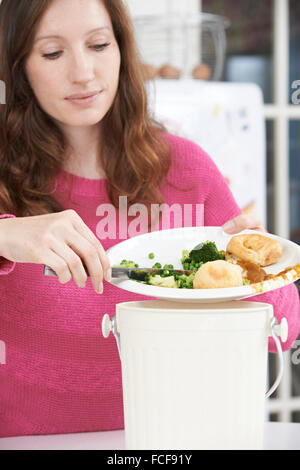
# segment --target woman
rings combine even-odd
[[[119,196],[127,197],[128,204],[141,203],[150,208],[152,204],[203,204],[205,209],[205,225],[221,226],[230,220],[235,223],[231,234],[246,228],[261,228],[259,221],[243,216],[218,169],[201,148],[189,141],[167,134],[165,130],[148,116],[146,95],[130,19],[121,0],[2,0],[0,8],[0,79],[6,83],[6,105],[1,107],[0,154],[0,227],[1,283],[0,339],[6,344],[6,365],[0,367],[0,437],[119,429],[123,428],[121,368],[114,339],[102,340],[100,329],[101,318],[106,312],[114,316],[116,303],[144,299],[139,296],[122,291],[107,283],[111,276],[106,250],[121,240],[120,230],[109,236],[99,237],[99,225],[103,207],[113,206],[120,213]],[[290,334],[286,348],[290,348],[299,331],[299,300],[296,287],[291,286],[252,299],[273,304],[277,318],[288,315]],[[59,281],[43,277],[44,263],[57,272]],[[90,278],[85,274],[84,263],[88,269]],[[270,351],[275,350],[274,344],[270,342]]]

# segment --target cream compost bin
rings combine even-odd
[[[112,331],[115,336],[122,364],[126,445],[127,449],[262,449],[265,412],[265,397],[269,397],[279,385],[283,372],[283,361],[281,343],[287,341],[288,327],[285,317],[279,325],[274,316],[272,305],[250,301],[251,297],[295,282],[300,276],[300,246],[270,233],[265,235],[281,242],[283,252],[279,262],[264,269],[271,278],[261,283],[230,288],[212,289],[182,289],[151,286],[124,279],[116,279],[111,282],[119,288],[160,300],[121,303],[116,306],[116,316],[111,319],[107,314],[102,317],[102,333],[107,338]],[[155,253],[156,258],[162,265],[173,264],[175,269],[181,268],[180,257],[182,250],[190,250],[199,243],[209,240],[215,242],[219,250],[225,250],[232,236],[223,232],[220,227],[185,227],[175,229],[156,231],[131,238],[112,247],[107,253],[113,266],[132,255],[141,268],[149,266],[148,253]],[[268,341],[272,336],[279,352],[280,365],[278,378],[266,394],[267,379]],[[259,233],[247,230],[241,233]]]
[[[113,332],[116,338],[122,365],[123,392],[125,423],[126,449],[145,449],[262,449],[265,411],[265,397],[271,395],[278,386],[282,376],[282,351],[278,335],[285,342],[287,338],[287,323],[285,318],[279,326],[273,315],[273,306],[264,303],[237,301],[214,304],[183,304],[163,300],[120,303],[116,307],[116,316],[111,321],[108,315],[104,315],[102,323],[103,336],[108,337]],[[268,344],[269,336],[274,337],[280,356],[281,369],[275,383],[266,395]]]

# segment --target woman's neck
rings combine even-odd
[[[88,151],[85,155],[71,154],[64,165],[63,169],[68,172],[81,177],[92,179],[105,179],[106,177],[105,173],[95,155]]]
[[[79,176],[92,179],[105,179],[105,174],[101,166],[100,157],[100,133],[99,126],[92,126],[94,127],[78,128],[64,128],[64,132],[69,143],[66,160],[64,164],[64,170],[76,175]]]

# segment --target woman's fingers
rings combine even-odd
[[[103,293],[103,268],[99,254],[95,246],[91,243],[79,233],[75,232],[72,237],[68,244],[72,249],[80,258],[86,267],[95,291],[98,293]],[[85,283],[87,278],[87,273],[85,273]]]
[[[238,233],[242,231],[248,229],[261,231],[266,232],[268,231],[264,228],[260,219],[256,214],[252,212],[253,213],[245,213],[225,223],[222,228],[226,232],[231,234]]]
[[[71,280],[72,279],[72,275],[69,269],[67,262],[60,256],[52,250],[49,250],[47,255],[47,259],[45,261],[46,265],[50,267],[57,275],[61,284],[65,284]]]
[[[66,210],[62,212],[30,217],[2,220],[2,227],[6,225],[0,234],[5,234],[5,238],[1,241],[1,245],[7,247],[5,252],[1,249],[1,255],[12,261],[42,264],[46,264],[56,272],[61,283],[65,284],[73,278],[79,286],[84,286],[89,273],[95,291],[100,293],[103,289],[103,281],[104,273],[107,280],[111,280],[109,275],[110,269],[110,263],[105,251],[100,242],[90,229],[86,225],[74,210]]]
[[[107,256],[101,244],[97,238],[89,228],[85,224],[77,213],[71,209],[62,214],[64,218],[61,225],[59,222],[52,227],[52,235],[48,235],[46,240],[49,248],[55,252],[58,256],[64,260],[67,265],[72,277],[79,287],[84,287],[86,283],[89,274],[94,290],[98,293],[103,293],[103,284],[104,272],[106,275],[106,279],[111,280],[107,273],[110,268],[110,264]]]
[[[98,293],[103,293],[102,283],[103,275],[101,264],[94,247],[85,239],[75,232],[64,243],[56,239],[52,241],[51,248],[58,257],[62,259],[74,280],[79,287],[85,287],[87,279],[87,274],[84,267],[84,264],[89,272],[94,290]],[[66,278],[67,274],[63,275],[63,266],[61,262],[61,268],[60,275],[56,268],[54,270],[60,278]]]
[[[58,240],[54,240],[51,247],[52,251],[65,263],[66,268],[70,273],[71,277],[69,281],[72,277],[76,283],[80,287],[84,287],[86,283],[87,277],[83,264],[80,257],[67,245],[65,243]],[[63,271],[62,262],[61,264],[61,271],[54,269],[60,278],[63,274],[62,269]]]
[[[85,223],[82,220],[79,216],[74,218],[73,224],[75,229],[85,238],[88,240],[97,251],[102,267],[103,272],[103,276],[107,281],[111,281],[111,268],[109,259],[102,245],[98,239]]]

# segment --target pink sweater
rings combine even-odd
[[[56,279],[44,277],[42,265],[15,263],[0,259],[0,296],[1,300],[0,321],[0,339],[6,344],[6,365],[0,365],[0,437],[43,434],[53,434],[122,429],[124,425],[122,395],[121,366],[114,336],[104,340],[101,333],[101,319],[104,314],[115,315],[115,305],[121,302],[150,299],[145,297],[123,291],[105,282],[103,295],[96,295],[89,279],[85,289],[78,289],[73,280],[63,286]],[[190,186],[190,191],[182,192],[165,183],[161,189],[167,204],[205,204],[205,226],[219,226],[241,213],[224,179],[213,162],[204,151],[192,142],[170,135],[165,135],[172,147],[173,163],[168,180],[180,187]],[[66,209],[74,208],[94,233],[100,217],[96,215],[98,205],[109,203],[105,180],[91,180],[62,172],[57,178],[56,197]],[[289,339],[283,348],[290,349],[299,332],[299,298],[296,286],[292,285],[251,299],[255,301],[273,304],[276,317],[280,320],[282,316],[287,316],[289,324]],[[100,240],[106,249],[118,243],[119,239]],[[275,351],[274,345],[270,339],[269,351]]]

